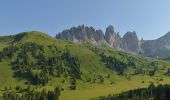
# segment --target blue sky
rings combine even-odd
[[[139,37],[139,38],[144,37],[144,39],[154,39],[159,37],[170,31],[170,0],[0,0],[0,35],[4,35],[13,34],[25,31],[31,31],[33,30],[45,32],[51,35],[51,36],[55,36],[56,34],[64,29],[83,24],[90,26],[94,26],[97,29],[102,29],[104,32],[106,27],[110,24],[114,26],[116,32],[120,32],[121,36],[125,34],[128,31],[136,31]]]

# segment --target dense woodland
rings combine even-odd
[[[49,76],[58,77],[64,77],[69,79],[70,81],[70,87],[71,89],[75,89],[76,87],[76,79],[80,79],[80,63],[77,57],[71,55],[69,50],[66,48],[65,47],[64,51],[59,51],[56,47],[52,45],[47,47],[49,53],[53,53],[49,56],[48,54],[47,56],[47,50],[45,54],[45,49],[43,46],[33,43],[23,43],[25,44],[16,45],[12,45],[8,47],[3,49],[1,53],[0,51],[0,60],[4,59],[5,58],[9,58],[13,67],[12,69],[14,70],[14,77],[20,77],[25,79],[28,80],[29,83],[36,85],[45,85],[47,84],[49,80],[48,78]]]
[[[127,67],[132,66],[132,67],[135,66],[135,61],[133,61],[133,58],[126,59],[129,60],[127,62],[121,61],[115,57],[113,56],[107,56],[103,53],[100,54],[101,60],[102,62],[106,63],[106,66],[111,69],[115,69],[113,70],[117,71],[118,74],[123,75],[124,71]]]
[[[44,89],[41,91],[34,91],[34,89],[31,89],[29,85],[27,88],[23,89],[19,86],[18,86],[14,88],[9,87],[11,88],[5,88],[3,95],[3,100],[59,100],[60,91],[62,91],[57,87],[52,91],[48,91]]]
[[[127,92],[125,92],[118,94],[114,95],[110,95],[106,97],[100,97],[99,100],[170,100],[170,85],[158,85],[156,88],[152,82],[148,88],[143,88],[139,89],[131,90]]]

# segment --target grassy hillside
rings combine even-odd
[[[65,90],[61,91],[60,100],[86,100],[101,96],[103,96],[114,93],[118,93],[124,91],[136,88],[147,87],[151,81],[157,84],[164,84],[170,82],[169,78],[169,74],[170,62],[151,58],[147,58],[134,54],[130,54],[110,48],[103,46],[95,46],[89,43],[80,44],[68,41],[58,40],[40,32],[32,31],[34,32],[26,32],[15,35],[9,36],[1,36],[0,39],[0,90],[1,88],[0,95],[4,92],[5,87],[8,88],[12,87],[13,88],[19,85],[23,88],[30,86],[36,91],[40,91],[44,89],[49,90],[53,90],[56,86]]]
[[[148,88],[142,88],[128,91],[120,93],[121,94],[111,95],[110,95],[106,97],[101,97],[97,99],[102,100],[152,100],[150,99],[155,100],[169,100],[170,96],[169,94],[170,92],[170,85],[159,85],[155,87],[156,86],[152,83],[151,83]]]

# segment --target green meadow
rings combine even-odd
[[[15,88],[17,85],[23,88],[28,87],[28,82],[35,91],[40,91],[44,89],[49,90],[54,90],[55,87],[59,87],[64,89],[59,96],[60,100],[85,100],[96,99],[101,96],[106,96],[110,94],[115,94],[133,89],[147,87],[152,81],[155,85],[162,84],[170,84],[170,79],[168,75],[166,75],[167,71],[170,67],[170,62],[159,59],[149,58],[144,57],[140,55],[121,52],[116,50],[112,48],[109,48],[104,45],[98,46],[93,45],[87,42],[83,44],[75,43],[68,41],[58,40],[43,33],[33,31],[35,32],[26,32],[11,36],[0,37],[4,39],[0,41],[1,63],[0,61],[0,95],[1,97],[6,88]],[[39,54],[39,52],[43,54],[44,59],[48,59],[56,55],[57,57],[65,54],[65,50],[69,50],[69,57],[73,59],[73,64],[77,63],[80,64],[80,70],[74,69],[68,65],[69,60],[65,59],[61,59],[62,64],[62,68],[70,71],[61,73],[59,78],[55,73],[59,70],[54,69],[54,75],[49,74],[49,69],[45,74],[49,81],[44,84],[46,85],[38,84],[32,84],[28,78],[30,74],[25,73],[18,76],[13,75],[19,70],[17,69],[14,70],[14,66],[11,62],[16,60],[19,58],[20,62],[24,61],[22,57],[18,56],[22,53],[22,47],[27,47],[27,43],[31,43],[31,45],[35,45],[43,48],[42,53],[40,48],[35,50],[35,55]],[[29,63],[31,62],[34,67],[36,63],[40,60],[31,54],[34,53],[34,49],[33,51],[29,51],[25,53],[28,57],[28,65],[31,66]],[[10,47],[11,51],[11,45],[13,49],[14,48],[18,48],[17,51],[12,51],[12,56],[5,55],[6,53],[4,48]],[[69,88],[70,84],[69,79],[70,77],[76,80],[76,89],[73,90]],[[39,73],[42,69],[32,67],[31,72],[35,73]],[[78,79],[75,75],[74,70],[81,76]],[[122,66],[122,69],[117,69],[113,66],[118,66]],[[59,62],[54,65],[52,66],[58,66]],[[21,76],[23,75],[27,76],[27,78]],[[50,68],[48,64],[46,68]],[[117,65],[116,62],[119,64]],[[55,51],[58,50],[58,52]]]

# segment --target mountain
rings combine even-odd
[[[94,42],[94,43],[98,43],[104,41],[104,35],[102,31],[100,30],[96,30],[92,27],[89,27],[82,25],[83,26],[73,27],[69,29],[65,30],[57,35],[56,37],[57,39],[70,40],[77,42],[84,42],[88,40]]]
[[[118,33],[114,31],[114,27],[111,25],[109,25],[106,29],[105,35],[105,39],[108,44],[112,47],[117,48],[123,48],[123,44],[122,39],[119,34],[120,33]]]
[[[26,76],[34,73],[30,73],[30,69],[32,70],[36,70],[41,71],[46,70],[48,71],[44,71],[50,74],[50,67],[56,67],[55,69],[60,66],[61,67],[62,65],[62,70],[66,70],[59,74],[64,75],[77,79],[79,79],[86,80],[85,76],[90,76],[89,73],[93,72],[93,74],[109,74],[111,69],[117,73],[118,74],[124,74],[126,68],[134,66],[136,66],[140,67],[142,62],[143,64],[145,61],[144,59],[134,55],[128,54],[124,52],[115,50],[116,49],[109,49],[106,47],[102,47],[93,45],[89,43],[84,43],[80,44],[68,41],[58,40],[49,36],[46,34],[41,32],[33,31],[31,32],[24,32],[19,34],[8,36],[3,37],[5,36],[0,37],[2,39],[0,43],[5,45],[0,51],[0,61],[4,60],[9,59],[11,64],[15,70],[14,71],[17,77],[21,77],[17,74],[22,74]],[[59,73],[54,73],[58,71],[57,70],[53,72],[52,72],[54,76],[58,76]],[[32,80],[27,77],[24,79],[28,78],[27,82],[32,82]],[[96,37],[88,37],[88,39],[93,39]],[[142,59],[144,61],[139,61]],[[119,63],[118,65],[115,63]],[[149,63],[149,61],[146,62]],[[111,66],[108,65],[111,64]],[[89,29],[88,27],[87,30]],[[58,63],[61,62],[63,63]]]
[[[140,47],[138,38],[136,32],[135,31],[133,32],[127,32],[123,37],[123,43],[125,47],[125,49],[126,47],[128,51],[129,49],[129,51],[138,53],[140,51]]]
[[[60,100],[89,100],[95,97],[103,96],[112,93],[115,91],[116,93],[121,92],[124,90],[128,90],[140,87],[144,87],[148,86],[149,82],[160,83],[164,84],[169,82],[169,68],[170,62],[156,59],[152,58],[146,58],[142,56],[135,54],[126,52],[105,46],[98,46],[89,42],[84,42],[80,40],[83,43],[80,43],[53,38],[42,32],[33,31],[31,32],[23,32],[15,35],[7,36],[0,36],[1,41],[0,42],[1,47],[0,50],[0,98],[12,98],[12,100],[17,100],[17,98],[29,97],[31,98],[40,97],[42,96],[34,96],[38,94],[45,95],[42,97],[47,97],[47,93],[51,94],[52,91],[57,89],[58,86],[61,91]],[[110,42],[115,46],[120,40],[122,44],[123,38],[118,39],[119,35],[115,33],[113,27],[109,26],[107,30],[108,40],[115,40]],[[98,33],[94,33],[91,35],[84,35],[84,41],[92,41],[98,43],[107,41],[105,35],[95,35]],[[132,37],[131,39],[137,40],[136,36],[133,37],[134,33],[127,33],[127,36],[124,36],[124,40],[129,41],[126,37]],[[97,32],[93,28],[85,28],[90,31]],[[78,38],[73,38],[68,33],[68,39],[80,39]],[[79,30],[80,34],[84,34],[86,33]],[[59,35],[64,39],[63,35]],[[133,47],[137,47],[135,43]],[[161,77],[163,81],[159,81]],[[141,83],[141,81],[145,81],[145,83]],[[96,38],[98,36],[101,38]],[[15,99],[12,97],[16,97]]]
[[[122,38],[117,31],[116,33],[112,25],[109,25],[106,29],[105,34],[100,30],[101,29],[97,30],[95,28],[82,25],[81,26],[75,27],[73,27],[69,29],[67,29],[57,34],[56,37],[58,39],[67,40],[71,40],[71,41],[83,43],[88,41],[92,43],[93,44],[98,44],[102,43],[108,46],[113,48],[117,48],[117,49],[126,51],[127,50],[132,52],[136,52],[136,53],[140,52],[140,42],[137,37],[136,32],[127,32]]]
[[[56,35],[57,40],[58,39],[75,41],[78,42],[83,43],[90,40],[91,43],[94,44],[100,44],[102,43],[110,47],[129,52],[132,52],[141,54],[145,56],[151,57],[155,57],[159,56],[161,58],[166,58],[170,56],[169,51],[170,53],[170,32],[169,32],[164,36],[155,40],[139,40],[137,35],[135,31],[131,32],[127,32],[122,38],[117,31],[116,33],[112,25],[109,25],[106,29],[105,34],[100,30],[96,30],[92,27],[89,27],[82,25],[83,26],[73,27],[62,32]]]
[[[157,56],[162,58],[166,58],[170,57],[170,32],[168,32],[168,33],[161,37],[155,40],[146,40],[142,41],[141,49],[142,48],[144,52],[145,57],[146,56],[156,57]]]
[[[100,29],[98,30],[95,29],[95,28],[82,25],[77,27],[73,27],[69,29],[67,29],[65,30],[60,33],[59,32],[56,36],[57,39],[68,40],[70,40],[75,42],[79,42],[81,43],[89,41],[90,42],[93,44],[104,44],[108,45],[112,47],[119,48],[123,48],[123,44],[122,39],[119,35],[119,34],[115,32],[113,26],[109,25],[106,29],[105,35]]]

